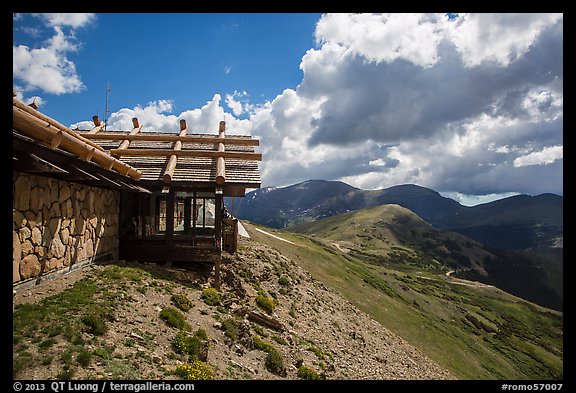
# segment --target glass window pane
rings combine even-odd
[[[166,200],[160,200],[159,223],[159,231],[163,231],[162,232],[166,231]]]

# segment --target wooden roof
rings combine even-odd
[[[147,191],[135,184],[141,175],[139,171],[105,152],[103,148],[86,139],[63,125],[39,112],[35,107],[26,105],[16,99],[13,93],[13,121],[12,166],[14,170],[46,175],[70,181],[85,183],[102,187],[140,191]]]
[[[16,99],[13,93],[13,122],[14,140],[26,140],[30,143],[38,143],[45,151],[45,157],[55,157],[49,151],[73,155],[78,161],[82,162],[83,172],[91,168],[87,163],[101,167],[101,171],[114,173],[120,178],[126,178],[133,184],[138,184],[146,189],[171,187],[176,186],[180,188],[201,187],[221,187],[226,195],[243,196],[246,188],[258,188],[262,185],[257,161],[262,160],[262,155],[255,152],[255,147],[259,145],[259,140],[249,136],[237,135],[225,135],[225,122],[220,122],[217,134],[189,134],[184,120],[180,120],[180,131],[171,133],[150,131],[141,131],[143,127],[135,117],[133,121],[133,129],[126,131],[107,131],[104,122],[93,116],[95,127],[90,130],[72,130]],[[18,141],[22,151],[28,150],[33,145],[25,145]]]
[[[89,139],[113,154],[118,154],[120,160],[141,172],[141,181],[164,183],[168,184],[183,183],[189,184],[196,183],[216,183],[218,153],[216,139],[219,135],[211,134],[189,134],[178,138],[179,133],[174,133],[143,131],[131,136],[129,131],[109,131],[92,134],[88,131],[82,131],[78,130],[79,134]],[[224,138],[225,150],[222,155],[225,159],[225,183],[241,185],[250,188],[260,188],[261,180],[257,161],[261,159],[261,155],[255,153],[254,146],[247,146],[243,143],[257,144],[258,140],[249,136],[233,135],[228,135]],[[170,159],[171,155],[177,155],[177,160],[170,181],[165,181],[164,175]],[[181,141],[180,150],[174,151],[174,144]],[[119,149],[126,139],[130,142],[124,149]],[[239,153],[236,158],[234,153]]]

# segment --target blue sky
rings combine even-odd
[[[563,195],[563,15],[558,14],[363,14],[201,14],[111,13],[103,14],[13,14],[13,88],[26,104],[35,99],[42,112],[71,127],[89,128],[92,114],[104,118],[106,83],[110,84],[108,129],[129,129],[135,115],[148,131],[177,132],[179,118],[185,118],[193,132],[216,133],[218,120],[226,120],[229,133],[250,134],[261,139],[263,186],[283,186],[310,179],[340,180],[364,189],[386,188],[398,184],[413,183],[428,187],[469,205],[520,193],[534,195],[547,192]]]
[[[272,100],[286,88],[295,88],[302,79],[302,71],[298,68],[305,51],[314,45],[314,27],[321,14],[217,14],[107,13],[99,14],[75,29],[64,27],[65,32],[73,32],[78,49],[67,53],[66,57],[73,62],[83,86],[79,91],[56,95],[45,94],[41,89],[34,91],[45,100],[42,111],[67,125],[89,118],[94,114],[104,115],[107,82],[110,83],[109,109],[113,111],[126,107],[144,106],[149,102],[165,99],[172,101],[174,111],[200,107],[219,93],[223,96],[245,91],[256,101]],[[14,23],[14,44],[38,47],[53,36],[53,30],[41,16],[22,15]],[[39,35],[31,35],[26,27],[37,29]]]

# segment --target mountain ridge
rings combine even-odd
[[[434,190],[414,184],[402,184],[379,190],[362,190],[342,182],[311,180],[282,188],[266,189],[265,193],[259,190],[247,194],[246,200],[238,208],[237,217],[275,228],[283,228],[297,224],[368,207],[393,203],[409,209],[434,226],[463,234],[496,249],[503,250],[524,250],[529,249],[547,252],[557,243],[557,238],[562,237],[563,229],[563,197],[555,194],[547,193],[534,196],[522,194],[474,206],[465,206],[450,198],[444,197]],[[513,236],[507,237],[507,232]]]
[[[480,242],[456,232],[434,227],[410,210],[395,204],[387,204],[358,210],[292,226],[288,230],[331,242],[339,249],[368,262],[385,266],[392,266],[407,263],[444,274],[451,271],[455,276],[494,285],[515,295],[544,306],[559,310],[563,307],[562,259],[554,255],[535,255],[531,253],[512,251],[505,252],[491,249]]]
[[[484,260],[474,265],[478,268],[466,270],[461,266],[455,269],[461,277],[498,286],[516,295],[557,310],[563,309],[563,197],[549,193],[534,196],[518,195],[491,202],[470,207],[465,206],[430,189],[412,184],[399,185],[380,190],[360,190],[341,182],[318,181],[314,180],[287,187],[267,190],[262,198],[256,194],[248,195],[246,203],[241,205],[237,215],[242,219],[275,228],[285,228],[289,230],[298,230],[299,226],[340,215],[385,205],[395,204],[407,209],[436,229],[457,233],[485,246],[491,255]],[[463,263],[469,256],[455,254]]]

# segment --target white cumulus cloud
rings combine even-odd
[[[53,26],[68,26],[74,28],[78,28],[83,27],[88,24],[93,23],[96,18],[95,14],[91,13],[45,13],[41,14],[32,14],[38,17],[45,21],[48,25]]]
[[[514,166],[519,167],[535,165],[542,165],[551,164],[556,161],[563,158],[563,146],[559,145],[555,146],[546,147],[539,151],[533,152],[529,154],[519,157],[514,160]]]
[[[548,146],[562,144],[563,102],[563,37],[562,14],[463,14],[451,19],[444,15],[400,14],[323,15],[317,25],[316,34],[318,47],[307,51],[301,62],[304,78],[291,97],[291,109],[298,112],[299,123],[297,127],[285,124],[278,99],[271,102],[267,134],[288,135],[293,141],[300,141],[300,157],[322,157],[315,166],[291,163],[290,178],[302,180],[321,177],[317,173],[332,175],[357,187],[378,188],[405,183],[414,183],[440,190],[454,190],[463,194],[521,192],[562,192],[562,166],[557,161],[534,172],[512,165],[519,157]],[[327,146],[338,147],[343,154],[326,155]],[[276,153],[267,156],[269,161],[284,154]],[[297,104],[305,99],[307,104],[299,110]],[[279,160],[278,165],[268,162],[267,167],[282,167]],[[281,178],[270,177],[273,186]]]
[[[334,43],[342,46],[353,53],[361,56],[369,61],[382,62],[391,62],[398,59],[406,60],[423,67],[433,66],[438,61],[438,45],[443,37],[441,26],[437,23],[441,16],[411,13],[413,14],[328,14],[323,16],[317,24],[316,31],[316,40],[319,44]]]
[[[494,14],[484,13],[460,14],[457,19],[446,24],[447,28],[447,34],[459,51],[466,66],[477,66],[486,61],[494,62],[502,66],[506,66],[526,53],[533,44],[542,30],[555,23],[562,18],[562,14],[555,14],[539,13],[535,14],[525,13],[498,13]]]
[[[259,138],[264,159],[260,164],[263,186],[283,186],[310,179],[342,180],[354,186],[369,189],[389,187],[396,184],[414,183],[473,201],[472,195],[485,195],[478,201],[513,193],[563,192],[563,16],[556,14],[463,14],[450,18],[441,14],[326,14],[318,21],[315,34],[317,46],[308,50],[301,59],[302,80],[296,88],[287,88],[273,99],[258,105],[250,105],[246,91],[215,95],[200,108],[174,113],[174,102],[158,100],[142,108],[125,108],[110,116],[110,126],[117,124],[120,129],[131,129],[131,117],[138,116],[145,129],[177,132],[179,118],[185,118],[191,131],[216,133],[218,122],[225,119],[229,133],[250,134]]]
[[[53,30],[53,35],[40,47],[34,48],[24,45],[13,44],[13,72],[14,86],[16,90],[29,91],[39,90],[46,93],[57,94],[73,93],[81,91],[85,88],[77,72],[74,62],[68,59],[68,55],[79,50],[79,44],[75,40],[73,30],[93,21],[96,17],[92,14],[30,14],[41,19]],[[64,32],[67,28],[72,28],[72,32]],[[14,19],[22,19],[22,16]]]

